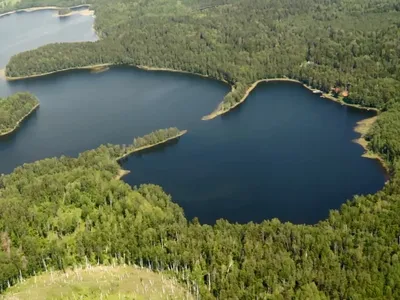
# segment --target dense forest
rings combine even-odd
[[[5,98],[0,98],[0,136],[11,132],[18,127],[19,123],[30,113],[39,105],[39,101],[32,94],[28,93],[17,93],[13,95]]]
[[[382,114],[369,137],[374,148],[385,156],[392,171],[391,181],[376,195],[357,196],[338,211],[331,211],[329,218],[313,226],[282,223],[275,219],[256,224],[232,224],[221,219],[213,226],[199,224],[197,220],[187,221],[183,212],[159,186],[145,185],[132,189],[129,185],[115,179],[120,167],[116,160],[131,146],[108,145],[83,153],[77,158],[64,157],[47,159],[16,168],[14,172],[0,177],[0,289],[4,289],[26,277],[47,270],[62,269],[81,264],[132,264],[174,274],[195,293],[199,292],[203,299],[329,299],[400,299],[400,249],[398,238],[400,231],[400,179],[398,174],[399,126],[386,135],[385,128],[399,124],[397,105]],[[387,146],[395,145],[397,141],[393,154],[387,153]]]
[[[48,159],[18,167],[12,174],[0,176],[0,289],[4,289],[26,277],[51,269],[61,269],[85,263],[109,265],[116,262],[145,266],[157,271],[172,273],[206,299],[400,299],[400,75],[398,66],[400,54],[400,6],[398,0],[280,0],[159,1],[95,0],[96,28],[102,39],[94,43],[48,45],[13,57],[7,67],[7,76],[24,76],[73,67],[105,63],[142,65],[170,68],[204,74],[228,81],[237,88],[226,97],[224,106],[237,101],[248,85],[260,78],[290,77],[326,91],[336,86],[335,93],[340,96],[347,90],[349,94],[344,101],[380,108],[382,112],[366,137],[372,150],[382,156],[390,168],[391,178],[382,190],[374,195],[356,196],[337,210],[331,211],[328,219],[313,226],[295,225],[274,219],[257,224],[232,224],[221,219],[213,226],[199,224],[198,219],[187,221],[183,212],[159,186],[145,185],[134,188],[116,179],[120,168],[117,161],[131,146],[106,145],[72,158],[64,157]]]
[[[221,108],[228,108],[240,100],[249,86],[258,79],[284,77],[296,79],[315,88],[328,92],[344,97],[344,101],[384,109],[388,101],[400,95],[400,20],[400,3],[396,0],[334,0],[330,1],[314,0],[256,0],[207,0],[163,1],[159,0],[141,1],[115,1],[97,0],[92,3],[96,16],[95,27],[102,40],[94,43],[62,44],[52,44],[14,56],[7,66],[6,73],[10,78],[37,74],[70,68],[107,63],[117,64],[140,65],[181,70],[202,74],[227,81],[234,86],[234,90],[226,96]]]

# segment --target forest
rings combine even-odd
[[[10,133],[16,129],[21,121],[31,113],[39,104],[39,102],[36,97],[29,93],[17,93],[11,96],[4,98],[0,98],[0,136]]]
[[[340,210],[332,210],[328,219],[313,226],[282,223],[278,219],[267,220],[259,224],[233,224],[219,219],[214,226],[200,224],[197,219],[186,220],[182,209],[159,187],[151,184],[133,188],[116,178],[120,167],[116,160],[133,146],[107,145],[82,153],[76,158],[64,157],[47,159],[17,167],[13,173],[0,176],[0,289],[4,290],[24,278],[48,270],[65,269],[84,263],[108,265],[118,263],[134,264],[175,275],[194,292],[198,291],[203,299],[329,299],[396,299],[400,297],[400,246],[398,240],[400,232],[400,183],[398,158],[400,142],[399,107],[395,105],[383,113],[368,137],[371,147],[383,155],[391,168],[391,179],[383,190],[374,195],[358,196],[344,204]],[[136,138],[139,148],[146,138]],[[387,127],[394,128],[386,133]],[[393,150],[387,153],[389,145]]]
[[[124,158],[125,158],[134,153],[157,145],[168,141],[172,139],[175,139],[181,136],[187,132],[186,130],[180,130],[175,127],[170,127],[172,128],[161,129],[153,132],[142,137],[135,138],[133,141],[133,144],[124,147],[121,151],[121,153],[117,159],[119,161]]]
[[[296,79],[327,92],[334,88],[334,92],[348,102],[379,108],[382,112],[366,137],[370,148],[384,159],[390,170],[390,181],[377,194],[355,196],[336,210],[332,210],[327,219],[314,225],[296,225],[273,219],[261,223],[235,224],[219,219],[214,226],[200,224],[197,219],[187,220],[182,209],[158,186],[149,184],[133,188],[116,178],[121,167],[116,160],[129,149],[159,140],[137,138],[132,146],[107,145],[82,153],[76,158],[64,157],[47,159],[17,167],[12,174],[0,176],[0,289],[3,290],[27,277],[51,269],[61,270],[85,263],[109,265],[116,262],[145,266],[157,272],[169,272],[207,299],[400,299],[400,83],[399,63],[400,51],[400,6],[398,0],[296,0],[159,1],[96,0],[93,4],[97,16],[95,26],[102,39],[96,43],[54,44],[14,56],[7,67],[7,76],[24,76],[73,67],[106,63],[162,67],[204,74],[231,83],[237,91],[227,95],[224,106],[236,102],[248,85],[260,78],[286,77]]]
[[[331,1],[313,0],[256,0],[208,0],[163,1],[159,0],[141,1],[115,1],[97,0],[92,3],[96,14],[95,27],[101,41],[72,44],[52,44],[14,56],[7,65],[6,72],[7,77],[21,77],[71,68],[105,63],[168,68],[198,73],[229,82],[235,88],[225,98],[220,108],[225,110],[238,102],[251,84],[260,79],[283,77],[299,80],[308,85],[343,98],[350,103],[385,109],[388,101],[400,96],[400,72],[398,67],[400,54],[400,3],[395,0],[335,0]]]

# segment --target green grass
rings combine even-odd
[[[65,272],[49,272],[26,280],[9,289],[0,299],[14,300],[77,299],[134,299],[136,300],[149,299],[159,300],[164,299],[193,299],[193,297],[173,279],[165,275],[153,272],[147,269],[143,269],[132,267],[124,267],[98,266],[93,268],[69,270]]]

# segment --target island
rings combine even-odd
[[[31,94],[26,92],[24,93],[17,93],[11,96],[4,98],[0,98],[0,136],[4,136],[13,133],[26,118],[36,110],[39,106],[39,102],[37,98]]]

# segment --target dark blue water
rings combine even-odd
[[[149,182],[161,185],[183,207],[188,218],[199,217],[200,221],[206,223],[213,223],[216,219],[223,218],[236,222],[261,221],[265,219],[275,218],[296,223],[314,223],[328,216],[329,209],[339,208],[342,203],[356,194],[374,193],[384,185],[383,170],[377,161],[362,158],[363,149],[358,145],[350,142],[358,136],[353,130],[356,122],[372,115],[355,109],[344,107],[315,95],[298,84],[278,82],[259,85],[244,104],[227,115],[212,121],[202,123],[185,136],[175,145],[140,156],[133,156],[123,166],[133,172],[123,179],[132,185]]]
[[[326,217],[330,209],[336,208],[355,194],[376,192],[384,185],[384,172],[376,161],[362,158],[362,148],[351,141],[358,136],[352,131],[357,121],[369,117],[370,113],[344,107],[313,94],[300,85],[292,83],[278,83],[260,84],[242,106],[228,114],[210,121],[201,121],[201,117],[213,110],[230,89],[223,83],[191,75],[163,72],[150,72],[129,68],[115,68],[103,73],[91,74],[87,71],[75,71],[39,78],[13,82],[0,81],[0,96],[27,90],[35,94],[41,102],[40,109],[24,122],[17,132],[0,140],[0,173],[9,173],[18,165],[48,157],[64,155],[76,156],[80,152],[108,143],[129,144],[133,138],[161,128],[176,126],[190,131],[179,140],[135,156],[124,162],[123,167],[132,171],[124,180],[132,185],[147,183],[160,184],[183,207],[188,218],[198,217],[203,223],[214,223],[217,218],[224,218],[236,222],[260,221],[272,218],[299,223],[314,223]],[[44,12],[0,17],[0,27],[14,18],[26,17],[16,30],[14,41],[9,35],[9,46],[0,45],[0,62],[7,61],[11,54],[25,49],[16,47],[19,43],[28,49],[47,42],[49,37],[36,32],[35,21],[39,26],[58,20],[50,14],[45,18]],[[54,37],[57,41],[87,39],[92,33],[92,17],[74,16],[67,18]],[[25,36],[18,30],[29,20],[32,35]],[[26,41],[35,35],[39,40]]]

